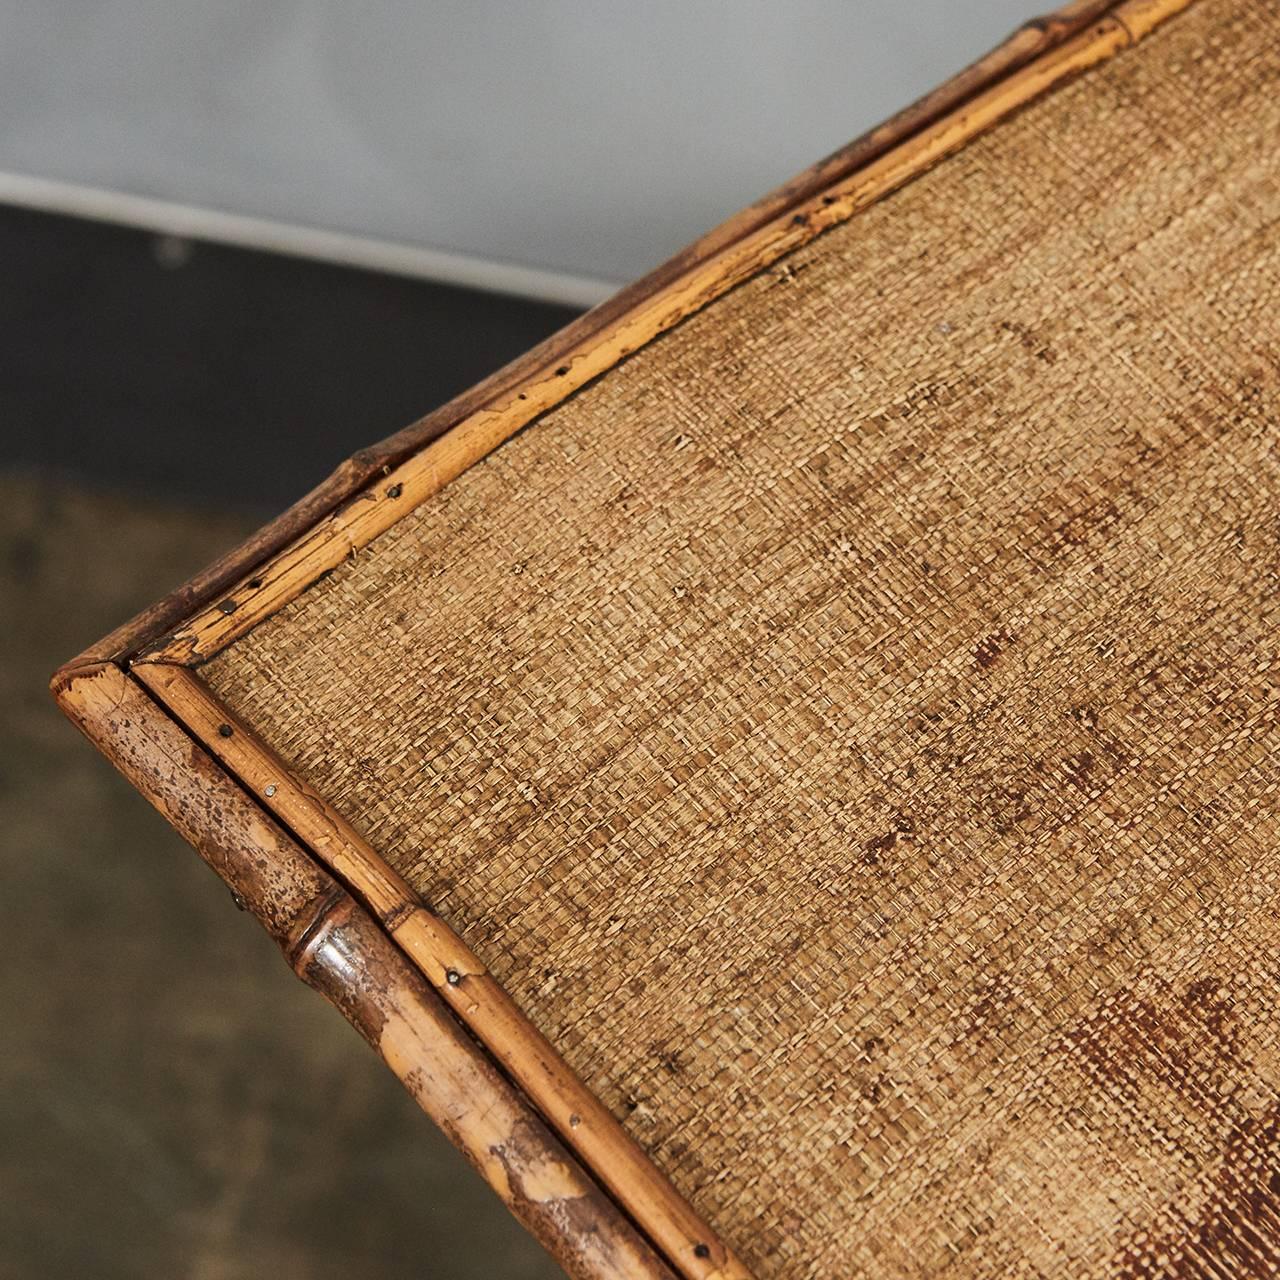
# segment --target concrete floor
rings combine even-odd
[[[439,1135],[343,1019],[294,978],[254,920],[236,911],[222,883],[58,713],[47,692],[47,676],[62,660],[195,571],[257,522],[184,504],[183,509],[89,491],[81,483],[16,470],[0,471],[0,930],[5,945],[0,984],[0,1279],[189,1277],[198,1280],[502,1277],[517,1280],[561,1274]]]

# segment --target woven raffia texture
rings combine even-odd
[[[1280,924],[1280,693],[1276,652],[1280,558],[1280,18],[1269,0],[1204,0],[1141,46],[1034,105],[905,189],[723,298],[522,434],[207,668],[208,679],[449,918],[681,1188],[764,1277],[1273,1275],[1280,1267]]]

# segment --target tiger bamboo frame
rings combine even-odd
[[[791,251],[897,189],[994,124],[1055,86],[1135,43],[1193,0],[1079,0],[1055,14],[1026,25],[999,49],[906,112],[722,225],[673,261],[435,414],[342,466],[324,485],[209,570],[69,663],[54,678],[55,693],[68,714],[201,852],[273,932],[299,976],[322,991],[359,1027],[516,1212],[574,1274],[658,1276],[672,1265],[688,1280],[749,1275],[449,928],[326,801],[297,779],[250,727],[235,720],[191,670],[233,643],[518,431],[661,334]],[[573,1205],[588,1205],[601,1255],[583,1258],[585,1222],[560,1206],[543,1214],[511,1199],[509,1171],[485,1167],[486,1149],[456,1091],[459,1078],[461,1070],[521,1136],[520,1156],[572,1170]],[[452,1019],[449,1011],[473,1033],[611,1198],[603,1197]],[[224,834],[237,826],[250,836],[238,856],[259,852],[277,879],[251,884]],[[374,973],[395,972],[394,999],[364,987],[361,974],[338,963],[344,946]],[[369,1031],[370,1021],[400,1027],[394,1047]],[[304,907],[291,904],[311,875],[323,879]],[[432,1054],[444,1055],[431,1089],[421,1085]],[[666,1260],[658,1261],[615,1204],[635,1223]],[[183,789],[211,801],[200,816]],[[179,739],[191,760],[184,774]]]
[[[233,585],[217,602],[208,605],[137,659],[198,666],[247,633],[534,420],[667,330],[789,253],[896,190],[1011,113],[1067,79],[1133,45],[1166,18],[1186,8],[1193,0],[1124,0],[1087,29],[1042,54],[863,167],[691,266],[663,289],[636,304],[605,331],[571,343],[521,381],[504,401],[475,411]]]
[[[280,827],[136,681],[112,663],[77,670],[58,682],[58,700],[67,714],[223,877],[239,904],[257,914],[297,974],[344,1013],[511,1209],[572,1273],[598,1280],[622,1275],[640,1280],[670,1280],[671,1272],[611,1201],[530,1112],[521,1097],[468,1038],[378,923]]]
[[[285,763],[245,724],[234,716],[191,670],[177,665],[139,664],[134,673],[201,744],[342,881],[379,922],[459,1017],[501,1064],[566,1143],[685,1274],[698,1280],[749,1280],[750,1273],[672,1186],[612,1115],[587,1088],[452,929],[424,905],[413,890],[320,795],[293,776]]]
[[[718,225],[678,254],[459,396],[379,443],[357,451],[309,493],[183,585],[122,624],[66,665],[127,660],[223,593],[231,584],[331,513],[354,494],[480,408],[490,407],[536,370],[558,358],[558,353],[603,332],[637,303],[661,291],[683,271],[862,167],[1050,48],[1060,44],[1115,7],[1117,0],[1073,0],[1054,12],[1026,23],[1003,43],[916,102]]]

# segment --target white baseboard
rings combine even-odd
[[[236,214],[27,175],[0,171],[0,203],[110,222],[148,230],[161,235],[233,245],[544,301],[587,308],[616,292],[618,283],[451,252]]]

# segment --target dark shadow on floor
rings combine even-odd
[[[535,344],[577,314],[564,307],[222,246],[164,240],[138,231],[0,206],[0,451],[6,462],[68,469],[95,482],[180,501],[193,496],[276,512],[320,480],[343,458],[407,425]]]
[[[185,579],[355,448],[394,429],[553,328],[564,314],[463,294],[451,316],[434,289],[224,250],[187,311],[176,300],[178,272],[155,265],[147,236],[67,223],[61,243],[35,215],[0,214],[0,254],[7,280],[0,311],[0,755],[0,934],[6,942],[0,985],[0,1277],[195,1278],[202,1280],[543,1277],[561,1274],[426,1119],[345,1021],[293,977],[254,919],[237,912],[223,884],[58,713],[46,689],[49,672],[78,649]],[[429,340],[437,351],[413,364],[415,345]]]

